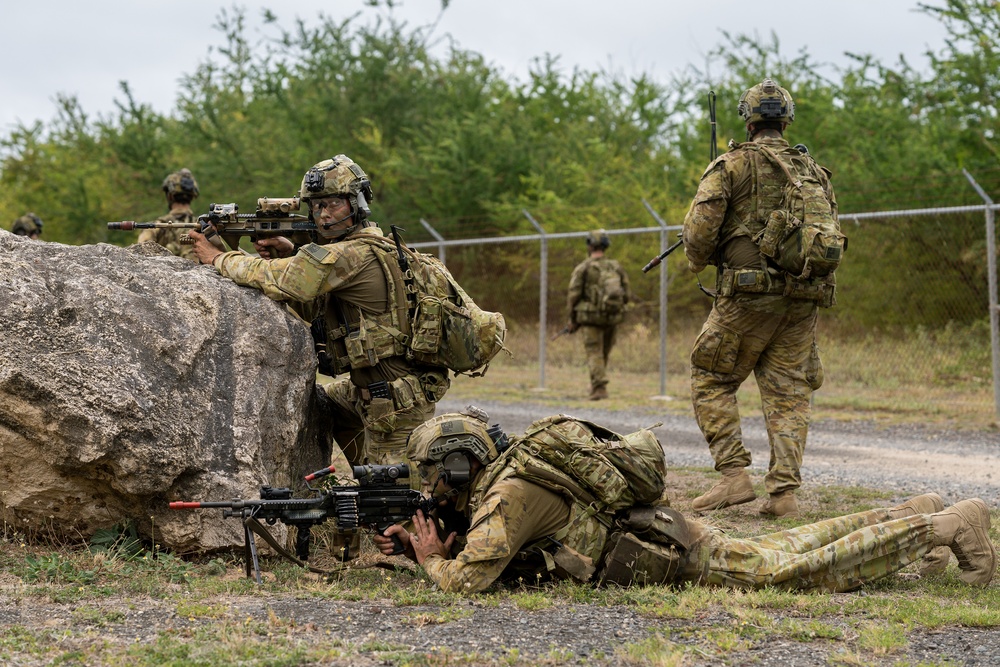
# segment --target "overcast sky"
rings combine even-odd
[[[705,54],[723,41],[721,30],[768,36],[773,29],[787,58],[806,46],[814,61],[846,66],[845,52],[870,54],[891,65],[903,54],[914,66],[925,66],[924,51],[943,47],[944,31],[936,20],[915,11],[917,0],[841,0],[762,3],[757,10],[750,1],[602,0],[452,0],[436,27],[435,35],[450,34],[462,48],[479,52],[509,75],[523,80],[532,59],[550,52],[567,68],[602,69],[631,74],[645,72],[664,81],[690,64],[703,65]],[[56,94],[76,95],[88,114],[111,113],[121,79],[129,82],[136,99],[166,114],[175,104],[179,78],[208,57],[208,46],[222,37],[213,27],[220,9],[234,4],[207,0],[3,0],[5,58],[0,69],[0,135],[7,134],[17,122],[50,121],[56,114]],[[262,7],[272,8],[282,26],[291,27],[294,17],[312,21],[321,13],[341,19],[360,11],[373,16],[363,0],[254,0],[235,4],[246,8],[252,37],[259,34]],[[413,26],[434,23],[440,12],[440,0],[398,0],[394,15]],[[779,7],[773,14],[762,10],[769,5]]]

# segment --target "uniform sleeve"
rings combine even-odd
[[[226,253],[216,258],[213,264],[220,274],[241,285],[257,288],[276,301],[292,300],[302,302],[309,302],[329,292],[337,292],[353,284],[359,273],[375,259],[366,244],[358,242],[319,246],[313,243],[303,247],[292,257],[267,260],[234,252]]]
[[[686,256],[692,265],[705,266],[711,263],[719,242],[719,233],[725,218],[731,185],[725,162],[719,160],[708,169],[702,179],[694,199],[684,221],[682,236]]]
[[[586,263],[585,261],[575,267],[571,275],[567,296],[567,319],[571,322],[575,322],[575,306],[583,298],[584,278]]]
[[[560,496],[539,486],[520,480],[504,480],[491,489],[472,519],[465,548],[452,560],[433,555],[424,560],[423,566],[428,575],[443,591],[473,593],[485,590],[497,579],[523,546],[552,533],[568,521],[569,507]]]
[[[253,287],[260,290],[271,299],[278,301],[287,301],[293,297],[278,287],[286,271],[295,270],[296,264],[301,264],[299,256],[269,260],[251,256],[235,251],[221,254],[214,260],[213,265],[220,274],[243,286]]]

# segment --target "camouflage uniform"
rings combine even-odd
[[[894,519],[889,509],[876,509],[752,538],[740,539],[727,536],[722,530],[688,518],[695,542],[685,556],[676,582],[746,588],[773,586],[790,590],[835,592],[847,591],[893,573],[919,560],[935,546],[930,515],[922,514]],[[481,489],[489,473],[482,471],[474,483],[471,503],[462,502],[458,509],[472,516],[464,546],[452,560],[431,554],[423,565],[430,578],[445,591],[475,593],[486,589],[498,578],[532,577],[532,572],[545,571],[542,549],[553,535],[559,543],[583,555],[592,555],[597,564],[609,528],[595,517],[587,516],[586,508],[526,480],[506,477]],[[572,516],[580,518],[573,526]]]
[[[608,384],[607,367],[609,356],[615,342],[617,324],[601,325],[578,323],[576,315],[577,307],[587,296],[587,285],[596,284],[603,270],[614,270],[620,275],[625,293],[625,303],[629,301],[630,289],[628,275],[616,260],[603,256],[599,257],[589,257],[575,267],[571,275],[567,297],[567,316],[569,321],[576,326],[581,334],[589,370],[591,392],[603,392]]]
[[[377,227],[363,227],[333,244],[304,246],[293,257],[265,260],[236,252],[224,253],[213,261],[219,273],[242,285],[255,287],[276,301],[291,301],[306,322],[322,316],[328,336],[327,346],[335,374],[349,372],[349,378],[337,380],[323,387],[335,406],[336,440],[352,463],[369,462],[383,464],[404,462],[406,441],[414,427],[434,416],[435,406],[450,385],[446,369],[417,367],[407,361],[391,306],[395,288],[371,245],[358,238],[364,235],[383,235]],[[381,381],[387,384],[388,399],[371,395]]]
[[[755,141],[737,145],[707,168],[684,223],[683,237],[686,256],[694,269],[711,264],[717,265],[719,293],[691,353],[693,406],[698,424],[707,439],[717,470],[744,468],[751,464],[751,453],[743,446],[736,392],[752,371],[759,386],[771,453],[765,487],[772,496],[801,486],[800,467],[808,429],[811,393],[822,385],[823,370],[815,340],[818,305],[832,305],[833,277],[802,285],[775,269],[766,266],[752,236],[762,229],[769,213],[779,206],[787,179],[777,166],[757,157],[755,143],[779,152],[790,148],[784,139],[761,137]],[[815,172],[836,211],[836,202],[827,171],[812,162]],[[784,296],[794,286],[796,296]]]
[[[186,229],[153,228],[143,230],[138,237],[137,243],[153,242],[162,246],[174,255],[196,262],[198,261],[191,245],[181,243],[180,238],[186,233]],[[174,205],[169,213],[157,218],[156,222],[173,223],[192,223],[196,220],[190,205]]]

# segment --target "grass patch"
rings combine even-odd
[[[825,372],[825,385],[813,395],[813,419],[864,420],[886,425],[915,424],[962,429],[997,430],[990,372],[988,335],[978,326],[964,328],[953,326],[934,332],[919,328],[889,332],[868,332],[864,335],[826,333],[821,317],[819,341]],[[538,325],[510,322],[506,344],[515,356],[498,355],[489,368],[486,381],[460,377],[453,381],[463,396],[505,401],[533,400],[565,411],[587,406],[590,387],[581,341],[569,334],[546,344],[546,366],[539,369]],[[691,414],[689,356],[701,323],[673,322],[668,337],[666,367],[661,381],[659,330],[640,321],[623,324],[609,361],[610,399],[600,407],[610,409],[645,409],[651,413]],[[743,415],[760,415],[759,392],[752,375],[737,394]]]
[[[402,573],[375,568],[346,570],[329,580],[272,558],[263,558],[264,584],[259,587],[243,576],[243,564],[237,558],[183,559],[158,551],[124,554],[106,550],[94,553],[87,545],[30,544],[9,533],[0,538],[0,588],[5,609],[20,609],[25,616],[5,618],[5,631],[0,638],[0,664],[175,665],[180,666],[225,664],[270,665],[389,663],[401,665],[570,665],[581,659],[570,647],[547,643],[528,652],[498,640],[480,653],[426,640],[436,627],[455,625],[455,634],[484,617],[505,616],[507,629],[524,619],[526,633],[535,621],[559,612],[577,616],[582,609],[626,610],[645,627],[644,638],[625,641],[587,659],[589,664],[668,665],[748,662],[761,646],[777,642],[804,644],[826,655],[828,664],[907,664],[905,656],[913,634],[971,628],[1000,628],[1000,585],[974,589],[959,581],[954,561],[943,575],[920,580],[912,570],[879,581],[854,594],[801,594],[773,589],[738,591],[693,586],[601,588],[567,582],[497,585],[482,594],[469,597],[437,591],[419,567]],[[802,518],[772,521],[743,506],[715,512],[712,523],[740,536],[758,535],[848,512],[897,502],[884,489],[824,488],[801,491]],[[718,475],[711,470],[671,470],[671,488],[681,490],[673,504],[684,512],[690,507],[685,488],[705,488]],[[306,607],[331,604],[341,611],[303,620],[285,610],[294,601]],[[404,643],[379,634],[378,627],[412,633]],[[997,542],[1000,517],[994,513],[991,537]],[[367,541],[362,559],[375,557]],[[351,635],[344,632],[353,622],[361,628]]]

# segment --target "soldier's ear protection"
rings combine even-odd
[[[441,462],[443,481],[454,489],[460,488],[468,484],[471,480],[471,463],[467,454],[463,451],[459,450],[448,453]]]

